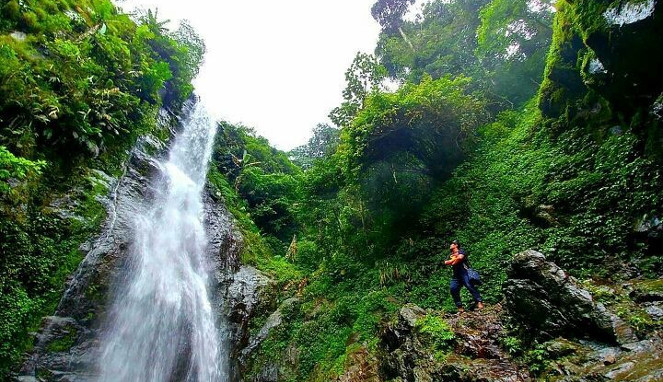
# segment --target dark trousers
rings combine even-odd
[[[461,289],[464,285],[472,295],[476,302],[481,302],[482,300],[481,296],[478,290],[470,283],[468,272],[464,272],[458,275],[454,275],[454,278],[451,280],[450,287],[451,294],[455,303],[457,307],[462,307],[462,304],[460,294]]]

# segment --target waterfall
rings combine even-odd
[[[211,261],[205,255],[207,240],[203,223],[203,209],[202,196],[216,125],[201,106],[197,105],[185,123],[183,130],[175,139],[167,160],[159,163],[160,175],[154,184],[154,195],[135,216],[135,235],[124,275],[114,286],[114,295],[102,338],[98,366],[100,382],[154,382],[187,381],[193,382],[226,381],[228,377],[220,331],[215,322],[215,317],[210,300]]]

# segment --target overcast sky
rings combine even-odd
[[[370,15],[370,9],[375,0],[234,0],[117,0],[118,4],[126,11],[131,11],[136,7],[158,9],[160,18],[171,19],[173,28],[179,19],[188,19],[204,39],[207,47],[206,60],[195,85],[207,108],[216,117],[253,127],[279,149],[288,150],[307,141],[314,126],[320,122],[326,122],[329,111],[341,102],[341,93],[345,85],[344,73],[351,63],[357,51],[373,53],[380,28]]]

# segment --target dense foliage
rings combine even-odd
[[[118,175],[127,151],[141,134],[153,134],[162,139],[169,138],[169,129],[157,130],[156,120],[158,109],[162,107],[178,110],[192,92],[191,80],[197,73],[204,50],[202,42],[186,23],[171,33],[152,11],[134,18],[120,12],[109,0],[2,0],[0,4],[0,346],[0,379],[4,379],[10,367],[31,343],[28,333],[35,330],[41,316],[51,314],[60,295],[65,281],[81,260],[79,245],[90,238],[104,218],[104,210],[98,199],[108,192],[108,180],[94,169]]]
[[[429,309],[454,311],[448,288],[451,272],[442,265],[451,239],[459,239],[485,281],[480,290],[489,304],[500,301],[506,266],[514,253],[530,248],[538,249],[576,276],[617,280],[634,276],[655,277],[661,275],[661,238],[652,233],[663,209],[660,146],[655,113],[646,115],[663,88],[625,113],[623,103],[615,104],[605,79],[590,76],[586,65],[597,53],[583,43],[595,25],[583,26],[584,3],[558,2],[555,26],[553,22],[554,9],[549,1],[431,1],[418,18],[404,18],[411,1],[378,0],[372,13],[383,28],[375,57],[359,54],[347,72],[343,103],[330,114],[340,129],[340,140],[322,138],[331,144],[310,143],[317,150],[296,149],[292,157],[305,168],[291,189],[273,200],[286,197],[292,208],[286,212],[271,209],[273,218],[288,223],[279,227],[257,224],[266,237],[280,237],[290,267],[269,267],[269,271],[281,281],[297,275],[285,285],[297,284],[300,301],[283,308],[284,324],[271,334],[254,358],[253,373],[269,362],[280,364],[298,348],[298,361],[281,370],[284,380],[330,380],[342,373],[362,352],[377,353],[379,328],[407,301]],[[451,335],[442,320],[421,323],[439,339],[435,350],[444,353]],[[261,185],[249,185],[239,193],[250,205],[253,194],[266,196]],[[402,84],[397,92],[388,92],[382,85],[386,76]],[[283,299],[293,294],[284,287]],[[591,11],[599,15],[607,5]]]
[[[298,193],[298,176],[301,170],[290,162],[286,154],[270,147],[266,139],[258,136],[249,128],[233,125],[223,121],[219,126],[215,142],[215,150],[212,157],[214,169],[224,176],[246,203],[251,219],[266,234],[284,241],[290,240],[295,232],[295,223],[293,215]]]
[[[432,311],[416,328],[431,343],[436,358],[444,359],[455,336],[441,316],[456,309],[448,292],[451,273],[443,264],[451,239],[459,239],[484,281],[481,291],[487,304],[499,303],[507,264],[515,252],[536,248],[574,275],[616,282],[635,277],[651,278],[663,275],[663,194],[662,169],[663,83],[651,77],[663,63],[663,58],[642,46],[660,46],[662,34],[650,31],[642,42],[628,27],[610,28],[602,14],[619,2],[547,0],[433,0],[426,4],[421,15],[409,14],[413,0],[377,0],[371,13],[382,28],[374,56],[359,52],[346,72],[342,103],[329,114],[334,127],[320,123],[309,143],[284,154],[250,128],[220,121],[209,172],[211,196],[226,205],[236,218],[245,240],[242,262],[256,266],[277,280],[283,320],[251,357],[248,373],[259,374],[266,363],[279,364],[283,380],[333,381],[361,355],[367,360],[379,351],[379,332],[406,302]],[[171,33],[152,11],[133,19],[119,12],[108,0],[3,0],[0,5],[0,277],[0,378],[4,377],[29,345],[38,318],[52,311],[66,279],[81,260],[80,245],[96,231],[105,214],[99,199],[108,192],[108,179],[95,169],[117,175],[126,151],[141,133],[167,139],[169,131],[154,128],[158,107],[178,108],[192,91],[190,83],[202,58],[204,46],[187,23]],[[544,356],[541,349],[525,351],[522,339],[508,337],[504,346],[539,362]],[[257,334],[270,312],[251,321],[250,334]],[[387,83],[400,85],[391,92]]]
[[[340,135],[340,130],[333,127],[325,123],[320,123],[312,130],[312,136],[306,144],[292,149],[289,153],[289,157],[294,164],[304,169],[310,168],[315,160],[324,158],[335,152],[338,146]]]

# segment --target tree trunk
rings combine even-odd
[[[399,25],[398,30],[404,40],[409,46],[412,50],[414,52],[415,50],[413,44],[411,43],[406,35],[400,26]]]

